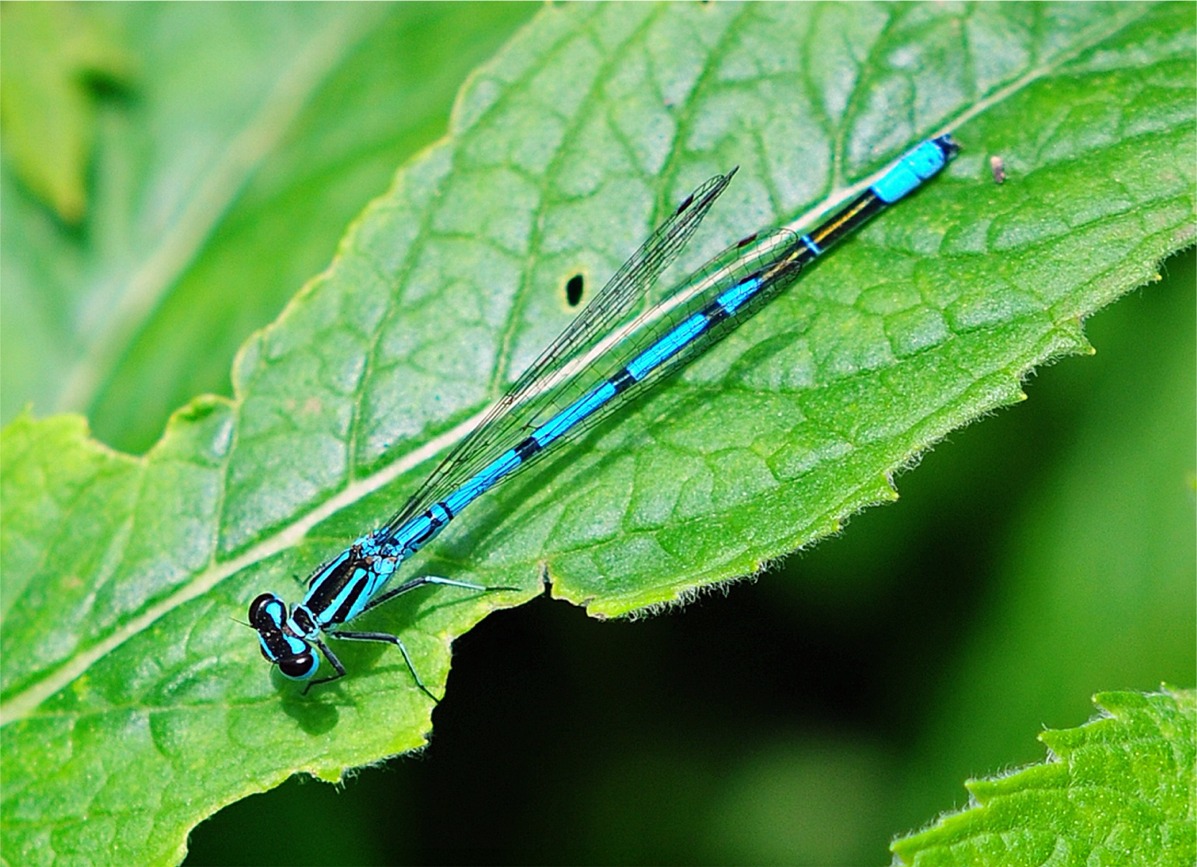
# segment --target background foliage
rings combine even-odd
[[[491,618],[458,643],[447,701],[435,711],[435,738],[424,757],[362,771],[344,790],[295,781],[234,805],[191,835],[194,862],[400,861],[872,861],[883,859],[884,841],[962,799],[961,779],[1043,757],[1031,733],[1083,722],[1096,689],[1193,682],[1193,254],[1167,262],[1166,279],[1095,318],[1086,328],[1100,355],[1048,368],[1029,387],[1031,402],[957,433],[901,479],[898,507],[862,513],[845,533],[751,583],[646,622],[597,624],[577,609],[543,600]],[[346,223],[385,186],[387,176],[441,130],[463,76],[486,58],[535,10],[488,7],[53,7],[16,15],[5,6],[3,232],[5,418],[31,400],[40,415],[57,407],[85,410],[100,440],[135,452],[157,441],[166,413],[199,392],[227,393],[232,352],[329,259]],[[986,32],[1005,32],[1013,66],[1016,46],[1046,48],[1044,34],[1100,32],[1121,51],[1086,53],[1087,77],[1029,91],[1022,111],[1075,105],[1042,142],[1014,108],[997,108],[974,126],[974,139],[1008,155],[1010,185],[985,195],[1009,195],[1039,215],[1045,203],[1023,183],[1039,162],[1068,163],[1052,156],[1052,142],[1107,133],[1112,102],[1127,101],[1128,115],[1180,132],[1192,150],[1192,116],[1168,116],[1176,81],[1192,81],[1190,56],[1169,54],[1169,40],[1193,25],[1187,7],[997,15]],[[154,625],[168,651],[184,635],[180,657],[212,653],[209,677],[241,684],[237,666],[206,646],[227,632],[188,630],[196,609]],[[195,702],[194,670],[171,684],[146,659],[116,656],[116,671],[134,697],[139,683],[154,683],[154,699]],[[1077,93],[1097,93],[1103,65],[1154,60],[1135,92],[1149,106],[1138,114],[1122,95],[1079,103]],[[1076,167],[1094,185],[1093,208],[1117,198],[1134,146]],[[919,41],[970,19],[917,11],[892,16],[887,39]],[[693,29],[694,42],[653,44],[659,79],[681,64],[706,33],[692,10],[656,14]],[[1019,245],[1016,213],[1000,234],[1013,246],[990,250],[988,262],[1084,271],[1083,259],[1035,263]],[[281,775],[308,760],[301,739],[265,737],[257,747]],[[7,608],[16,593],[5,568],[5,651],[16,638],[44,636],[47,623]],[[149,788],[135,770],[105,765],[110,803],[133,803]],[[806,66],[827,118],[838,116],[837,87],[848,67]],[[817,25],[868,41],[867,25],[887,20],[875,7],[854,23],[825,8]],[[534,50],[574,12],[545,11],[507,61]],[[900,52],[864,67],[876,78],[863,93],[901,88]],[[70,121],[48,130],[19,127],[45,100],[63,106]],[[206,618],[240,611],[243,593],[224,587],[203,602]],[[336,718],[312,719],[283,703],[310,735],[337,737]],[[150,718],[155,742],[167,755],[181,732]],[[1140,230],[1147,235],[1174,220],[1165,207],[1150,211]],[[626,252],[637,234],[600,240],[604,256]],[[1191,241],[1191,192],[1177,206]],[[212,404],[196,404],[187,417],[202,427]],[[6,837],[26,818],[5,809]],[[276,561],[258,565],[271,574],[300,566]],[[131,130],[129,118],[148,114],[156,124]],[[61,702],[39,721],[69,718]],[[6,531],[6,568],[18,534]]]

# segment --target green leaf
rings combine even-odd
[[[30,403],[39,412],[84,411],[98,437],[124,450],[143,452],[159,438],[169,413],[199,393],[230,393],[229,371],[236,351],[252,331],[271,322],[300,284],[327,264],[347,223],[387,185],[398,164],[443,134],[454,94],[470,70],[489,55],[534,8],[504,4],[205,4],[176,9],[153,4],[13,4],[5,9],[4,52],[22,60],[5,60],[5,151],[22,175],[1,171],[4,310],[0,325],[0,415],[6,423]],[[80,186],[83,168],[57,166],[58,137],[81,151],[84,137],[97,140],[86,156],[96,181],[78,194],[89,199],[88,218],[82,227],[62,225],[48,216],[20,156],[29,148],[50,183]],[[133,55],[112,98],[100,99],[64,77],[87,33],[105,34],[118,57]],[[78,106],[23,84],[45,78],[70,85]],[[27,37],[28,19],[45,26]]]
[[[863,506],[895,498],[889,477],[947,432],[1021,396],[1019,382],[1035,364],[1086,348],[1080,319],[1153,276],[1160,257],[1194,241],[1193,20],[1182,5],[1074,7],[684,6],[547,7],[460,94],[449,138],[412,161],[349,230],[331,267],[299,293],[277,321],[244,344],[234,372],[234,400],[200,399],[178,414],[144,459],[113,453],[91,441],[79,419],[20,417],[4,431],[0,712],[4,726],[3,857],[30,864],[60,858],[167,861],[181,856],[187,829],[220,806],[303,771],[325,779],[423,743],[431,711],[393,650],[353,646],[341,652],[352,677],[307,697],[269,678],[251,633],[231,619],[266,588],[298,595],[298,577],[393,510],[450,443],[572,316],[563,287],[578,272],[592,291],[696,181],[738,163],[742,170],[683,264],[692,267],[731,239],[834,200],[923,136],[950,125],[969,149],[942,178],[874,224],[700,362],[555,462],[497,491],[412,564],[411,570],[539,592],[545,576],[556,595],[610,616],[676,601],[823,537]],[[438,691],[449,669],[449,644],[493,608],[520,600],[444,589],[394,603],[362,623],[402,634],[425,681]],[[1002,155],[1010,180],[994,186],[988,155]]]
[[[967,782],[971,805],[964,811],[942,818],[928,830],[894,841],[895,863],[915,865],[1079,865],[1102,864],[1137,865],[1192,865],[1197,856],[1197,691],[1164,688],[1161,693],[1109,692],[1093,697],[1104,715],[1076,729],[1047,730],[1038,737],[1049,749],[1049,761],[997,778]]]

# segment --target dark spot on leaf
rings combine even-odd
[[[584,277],[580,274],[576,274],[568,280],[565,287],[565,291],[567,303],[571,308],[578,306],[582,300],[584,289]]]

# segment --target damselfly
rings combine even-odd
[[[344,630],[338,627],[396,597],[423,586],[440,585],[476,591],[503,590],[435,576],[417,576],[381,593],[402,562],[430,542],[475,499],[546,455],[554,453],[658,381],[695,358],[774,297],[808,265],[839,241],[941,171],[959,149],[949,134],[925,141],[903,156],[877,181],[805,235],[781,228],[743,239],[684,282],[664,301],[637,314],[665,268],[677,257],[736,171],[713,177],[688,196],[548,348],[535,360],[473,430],[453,448],[399,512],[383,526],[363,536],[311,574],[304,599],[291,608],[272,592],[260,595],[249,606],[249,621],[258,634],[263,655],[290,679],[308,681],[308,687],[342,678],[347,671],[323,637],[397,645],[418,688],[435,700],[422,681],[402,640],[395,634]],[[334,674],[313,681],[320,664],[316,650],[331,664]]]

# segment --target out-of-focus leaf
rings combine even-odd
[[[87,206],[86,174],[95,138],[97,85],[122,86],[132,75],[133,62],[96,17],[84,14],[73,4],[7,3],[0,16],[6,36],[0,44],[0,124],[3,128],[5,156],[14,174],[66,224],[76,224],[84,217]]]
[[[6,5],[4,51],[27,58],[0,86],[18,89],[23,101],[5,106],[5,167],[1,177],[4,315],[0,322],[0,414],[6,422],[28,404],[38,411],[85,411],[98,438],[121,449],[142,452],[159,438],[169,413],[198,393],[230,393],[229,372],[235,352],[253,330],[270,322],[303,282],[327,264],[347,223],[386,186],[399,163],[443,134],[454,95],[471,69],[488,56],[536,8],[525,4],[199,4],[180,8],[153,4],[15,4]],[[70,185],[90,201],[86,220],[76,228],[47,217],[44,203],[17,179],[13,165],[23,151],[21,129],[50,183]],[[72,49],[91,33],[104,34],[118,57],[128,57],[116,98],[100,100],[62,69],[76,57]],[[57,166],[58,139],[81,151],[81,137],[95,141],[89,176]],[[20,86],[27,76],[59,82],[70,92],[57,98]],[[9,12],[18,24],[29,18],[43,26],[26,40],[24,27],[9,29]]]

